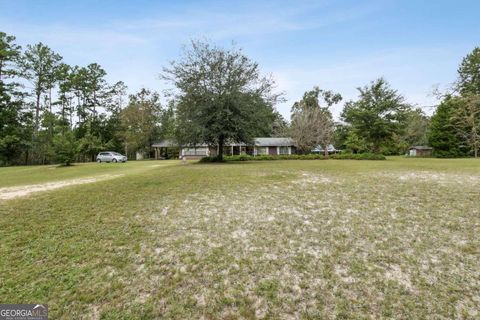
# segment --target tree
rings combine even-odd
[[[273,106],[280,96],[272,93],[274,84],[272,79],[261,76],[258,64],[252,61],[239,50],[234,49],[226,50],[203,42],[193,41],[190,47],[185,49],[184,56],[178,61],[171,63],[170,67],[164,68],[161,78],[175,85],[178,90],[176,99],[178,103],[177,107],[178,129],[177,137],[180,143],[192,145],[202,142],[213,146],[217,146],[219,151],[218,159],[223,160],[223,148],[226,141],[252,143],[255,136],[269,133],[273,119]]]
[[[350,131],[351,131],[349,126],[343,123],[339,122],[335,122],[335,126],[334,133],[332,141],[332,144],[338,149],[343,150],[347,149],[346,144],[347,137]]]
[[[290,128],[289,124],[285,119],[278,111],[274,111],[274,119],[272,123],[271,136],[274,137],[288,137],[290,134]]]
[[[320,89],[317,85],[313,89],[304,93],[303,98],[299,101],[294,103],[291,110],[292,114],[292,119],[295,117],[296,113],[301,112],[308,109],[313,109],[320,108],[323,106],[328,108],[335,104],[339,103],[342,99],[342,96],[338,93],[334,93],[333,91]]]
[[[358,136],[354,130],[349,130],[346,137],[345,144],[346,148],[352,152],[355,153],[361,153],[371,149],[371,145],[370,147],[367,142],[363,138]]]
[[[9,164],[17,158],[27,146],[26,135],[27,132],[25,123],[28,118],[28,114],[25,114],[22,109],[23,103],[23,97],[18,90],[18,84],[12,81],[7,82],[18,74],[17,60],[21,53],[21,48],[15,42],[15,38],[0,31],[0,163]]]
[[[322,90],[318,87],[314,87],[312,90],[305,92],[302,99],[292,105],[292,123],[291,130],[292,136],[301,151],[306,152],[319,145],[324,149],[325,156],[328,156],[328,145],[332,142],[334,131],[334,124],[331,112],[329,111],[329,107],[339,102],[342,98],[340,94]]]
[[[396,135],[400,134],[404,128],[407,111],[412,109],[405,101],[404,97],[395,90],[391,88],[387,81],[381,78],[362,88],[357,88],[360,94],[358,101],[351,101],[347,102],[341,115],[343,120],[351,126],[358,138],[363,139],[367,145],[371,145],[372,152],[380,152],[382,146],[388,146]]]
[[[18,71],[17,68],[17,60],[21,53],[21,47],[15,43],[16,37],[8,35],[4,32],[0,32],[0,81],[5,81],[5,79],[10,78],[16,75]]]
[[[435,155],[439,157],[457,157],[465,155],[465,149],[461,146],[465,144],[460,138],[456,129],[452,122],[453,115],[458,111],[455,110],[459,109],[462,102],[458,97],[447,96],[445,100],[439,105],[431,119],[431,125],[428,140],[431,147],[433,147]]]
[[[471,53],[464,57],[458,70],[458,74],[457,89],[461,95],[472,94],[480,94],[480,47],[475,47]]]
[[[414,145],[418,146],[427,145],[428,143],[428,137],[430,126],[430,118],[419,108],[407,111],[405,117],[405,128],[401,134],[396,135],[395,143],[394,147],[401,153],[405,153],[409,147]]]
[[[146,89],[142,89],[136,94],[130,96],[130,101],[127,107],[121,111],[120,118],[122,129],[119,133],[125,147],[125,153],[128,154],[133,151],[145,151],[149,150],[151,145],[158,134],[161,110],[160,97],[158,93]]]
[[[464,97],[460,98],[460,103],[458,108],[452,112],[452,123],[456,130],[458,135],[462,141],[465,141],[468,146],[473,152],[476,159],[480,148],[480,95],[469,95]]]
[[[28,45],[26,50],[19,61],[22,76],[31,82],[33,86],[32,93],[35,98],[35,100],[34,134],[38,132],[40,120],[41,102],[42,95],[43,95],[49,92],[49,108],[51,108],[51,91],[56,81],[57,67],[58,69],[62,57],[47,46],[41,43],[34,45]]]
[[[168,103],[167,107],[161,110],[160,119],[160,127],[158,133],[159,138],[164,139],[175,139],[176,122],[175,113],[175,102],[176,101],[172,100]]]
[[[303,152],[308,152],[318,145],[322,146],[325,156],[328,157],[328,147],[332,140],[334,131],[334,123],[330,111],[325,108],[316,108],[312,109],[307,109],[300,112],[293,118],[291,129],[292,137],[295,141],[299,150]]]
[[[72,131],[68,131],[62,134],[55,135],[53,139],[53,147],[55,154],[56,161],[66,166],[70,166],[71,163],[74,162],[76,157],[78,153],[78,144]]]

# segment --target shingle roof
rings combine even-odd
[[[166,147],[177,147],[178,145],[174,140],[170,139],[166,139],[161,141],[153,143],[152,146],[152,147],[156,148],[155,147],[159,148]]]
[[[272,146],[296,146],[292,138],[284,137],[270,138],[272,137],[260,137],[255,139],[255,146],[263,147]],[[152,144],[152,147],[156,148],[171,147],[176,147],[179,145],[175,141],[170,139],[166,139]],[[224,146],[244,146],[247,144],[241,143],[230,143],[226,142]],[[196,147],[206,147],[206,144],[201,143],[196,145]]]
[[[277,138],[263,137],[258,137],[260,138],[255,138],[255,145],[258,146],[262,147],[271,146],[294,146],[295,144],[292,138],[284,137]]]
[[[424,146],[411,146],[409,149],[425,150],[430,150],[434,149],[432,147]]]

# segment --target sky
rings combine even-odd
[[[0,31],[17,36],[17,43],[23,46],[42,42],[64,57],[64,62],[73,65],[85,65],[96,62],[106,70],[111,83],[121,80],[126,83],[131,94],[143,87],[162,92],[170,86],[158,79],[162,68],[180,56],[183,47],[193,39],[207,40],[225,48],[234,46],[243,50],[246,55],[259,64],[263,73],[275,79],[278,92],[284,92],[285,102],[276,107],[288,120],[292,104],[301,98],[304,92],[316,86],[341,93],[345,101],[357,99],[357,89],[382,76],[410,103],[422,108],[430,115],[438,101],[432,93],[435,87],[446,91],[455,80],[457,68],[463,57],[480,44],[480,1],[412,0],[379,0],[257,1],[165,1],[79,0],[75,1],[41,0],[0,0]],[[337,119],[343,106],[341,102],[331,110]]]

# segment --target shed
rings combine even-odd
[[[408,155],[414,157],[423,157],[432,156],[433,148],[426,146],[413,146],[409,148],[409,150]]]

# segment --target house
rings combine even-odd
[[[178,158],[179,156],[179,147],[177,143],[173,140],[171,139],[166,139],[159,142],[152,144],[152,148],[154,149],[155,156],[154,154],[156,160],[163,159],[174,158]]]
[[[409,148],[408,155],[414,157],[425,157],[432,156],[433,148],[426,146],[413,146]]]
[[[281,138],[260,137],[254,138],[254,142],[251,146],[243,143],[226,143],[223,152],[224,155],[235,155],[246,154],[254,156],[259,155],[289,155],[295,153],[296,148],[292,138]],[[179,152],[180,157],[185,157],[190,160],[195,159],[199,159],[208,156],[216,156],[218,153],[218,147],[213,146],[209,146],[206,144],[199,144],[194,146],[182,147]],[[161,159],[164,149],[169,148],[178,147],[178,145],[172,141],[165,140],[152,145],[155,151],[155,159]]]

